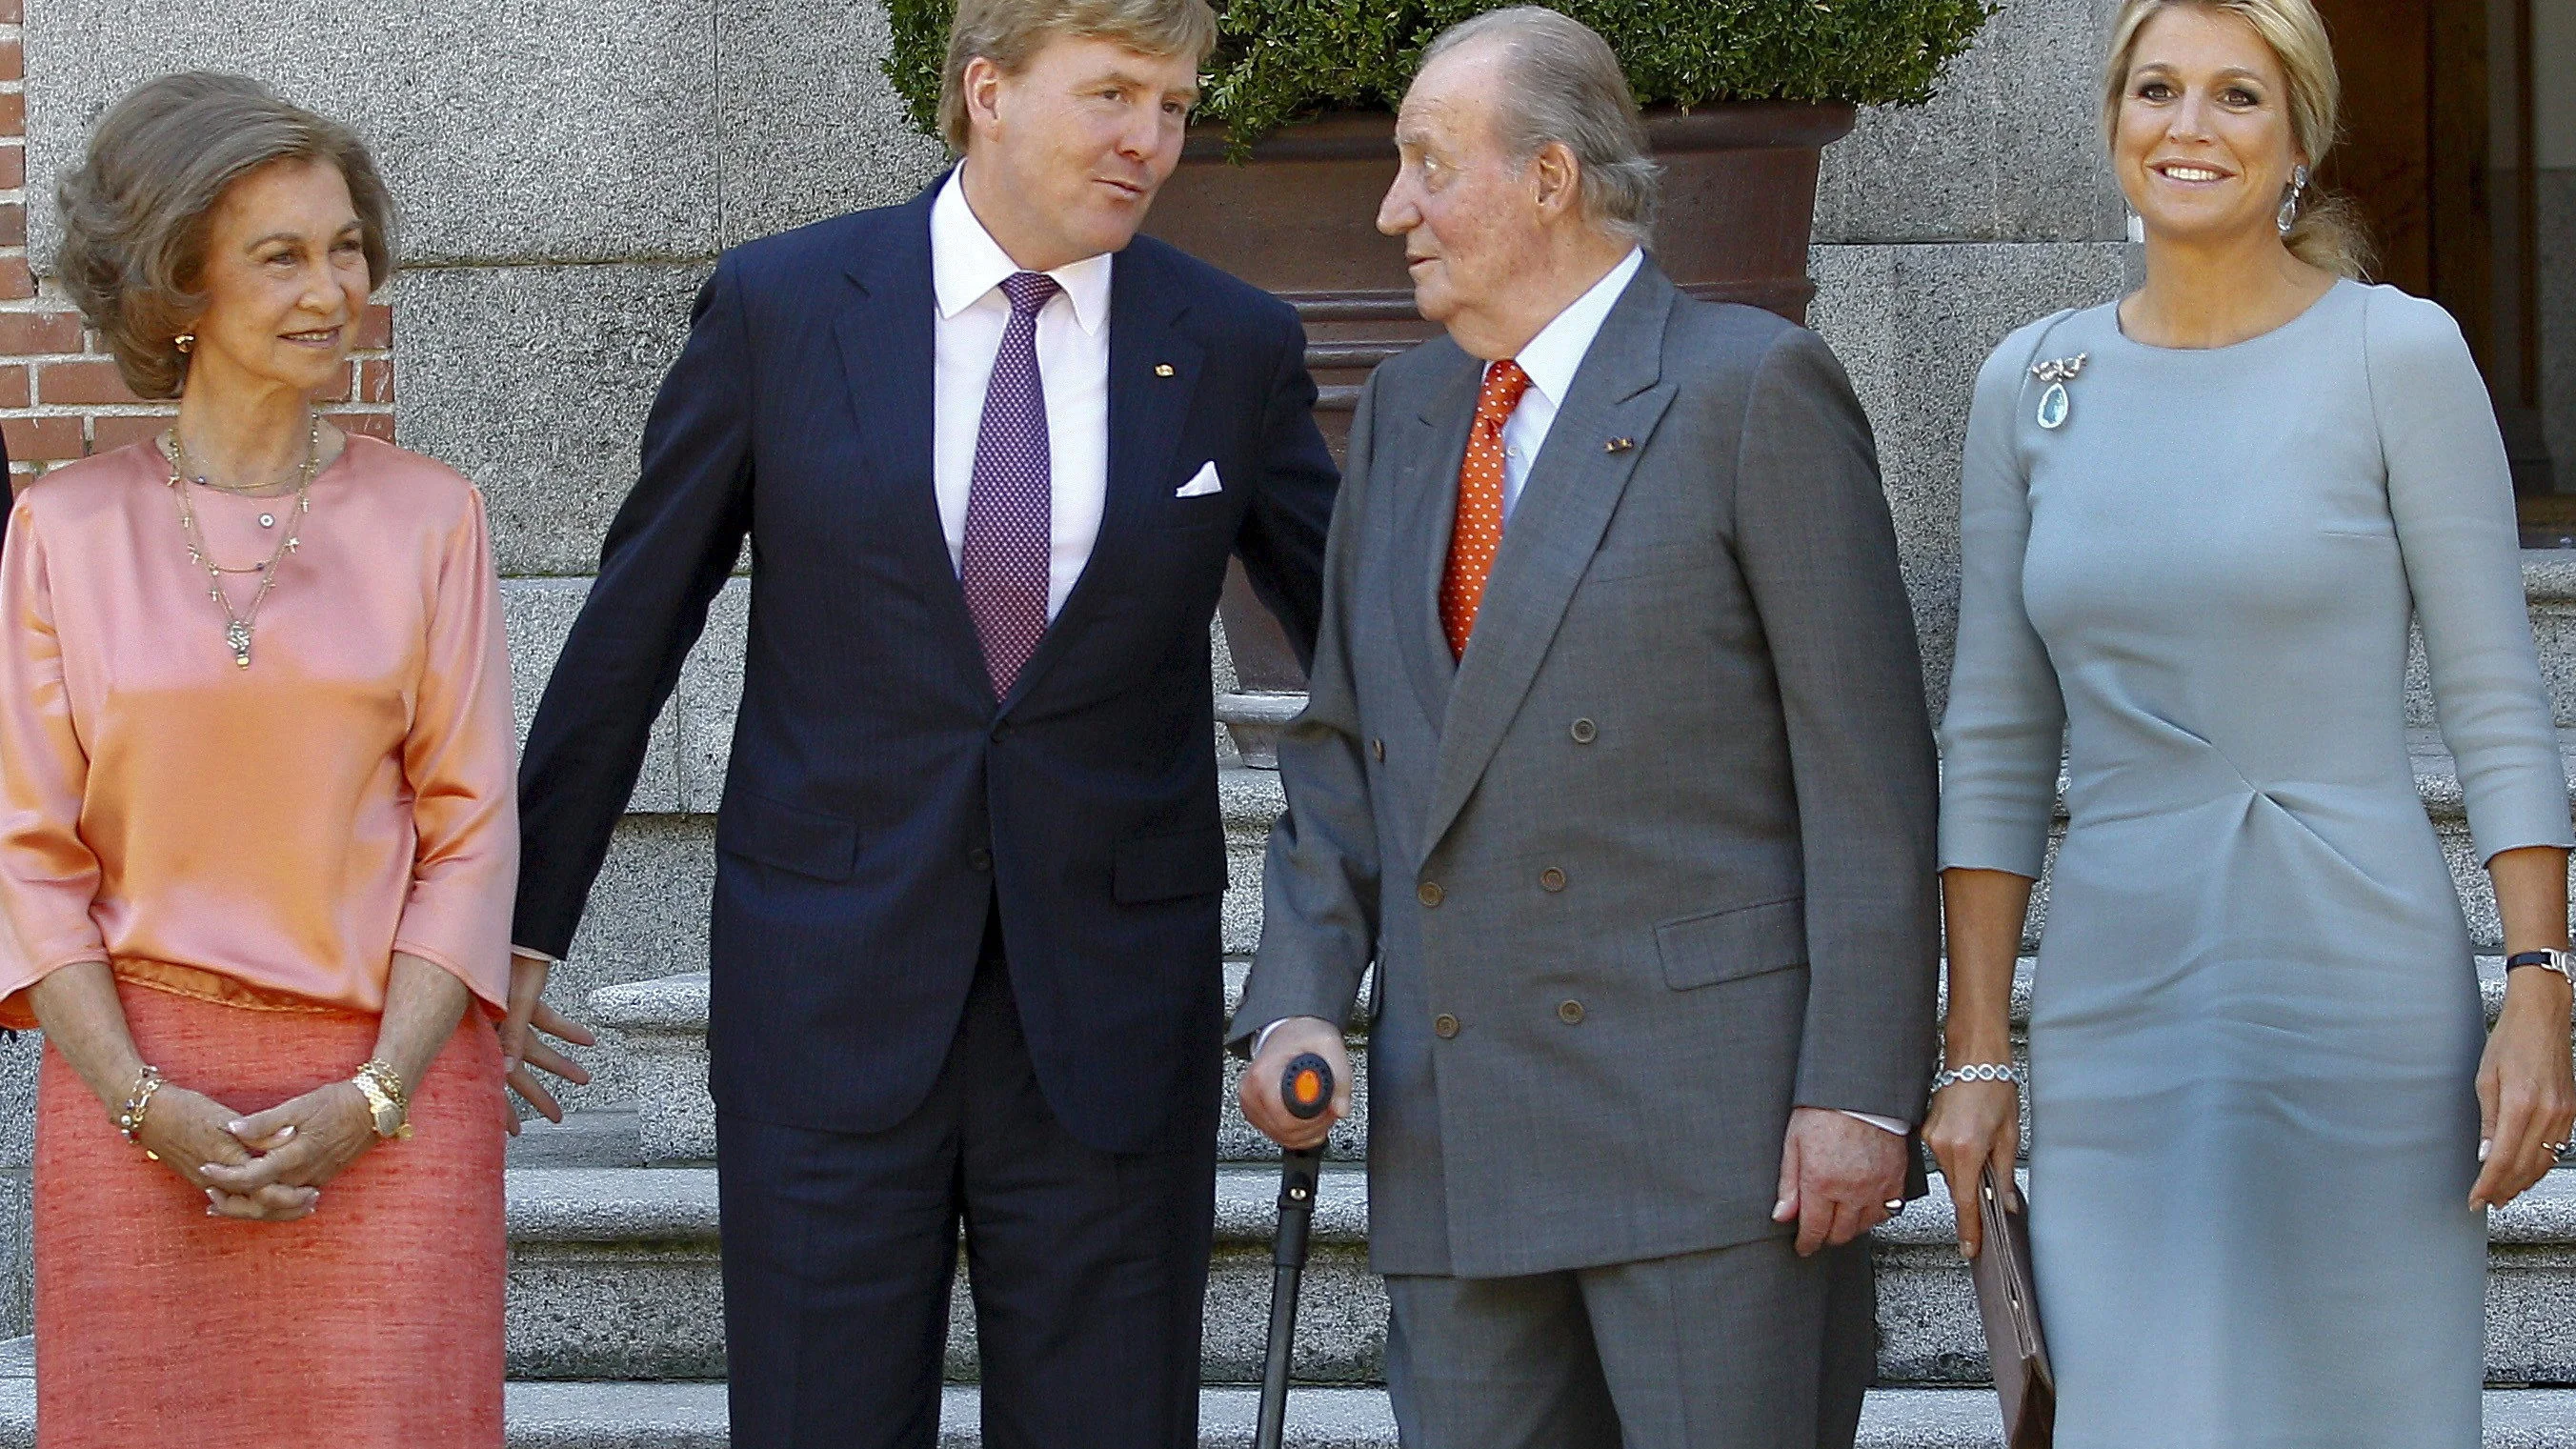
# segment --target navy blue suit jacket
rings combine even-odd
[[[933,189],[909,204],[841,217],[727,252],[696,301],[691,334],[646,423],[639,481],[607,533],[599,575],[547,688],[523,758],[517,943],[563,955],[639,769],[648,731],[747,535],[754,569],[743,694],[719,819],[711,944],[713,1089],[720,1111],[791,1126],[861,1133],[891,1128],[924,1100],[946,1056],[996,900],[1026,1040],[1048,1102],[1079,1138],[1114,1153],[1166,1149],[1213,1128],[1222,1024],[1219,906],[1228,875],[1216,782],[1208,628],[1231,554],[1307,654],[1317,626],[1321,553],[1338,476],[1314,422],[1301,323],[1284,303],[1152,238],[1138,237],[1112,263],[1107,499],[1093,556],[1008,698],[995,699],[942,531],[933,484],[935,302],[928,232]],[[1212,460],[1224,490],[1183,499],[1175,491]]]

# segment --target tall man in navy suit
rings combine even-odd
[[[913,203],[843,217],[735,249],[720,259],[645,430],[640,479],[606,537],[600,574],[545,693],[522,769],[524,862],[514,939],[533,954],[563,954],[638,770],[648,731],[747,536],[754,570],[744,689],[718,831],[710,968],[733,1442],[748,1449],[933,1445],[955,1249],[962,1220],[979,1328],[986,1444],[1192,1447],[1220,1085],[1220,895],[1227,882],[1214,764],[1208,627],[1231,554],[1307,651],[1317,625],[1321,547],[1338,479],[1313,421],[1302,328],[1288,306],[1135,231],[1177,159],[1215,19],[1203,0],[963,0],[944,76],[943,122],[964,163]]]

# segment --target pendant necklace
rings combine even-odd
[[[2065,384],[2079,375],[2090,357],[2088,353],[2080,353],[2070,358],[2052,359],[2035,364],[2029,369],[2032,378],[2049,384],[2038,405],[2036,421],[2043,429],[2054,430],[2063,426],[2071,413],[2071,399]]]
[[[250,668],[253,633],[258,612],[275,585],[278,569],[285,557],[300,548],[300,524],[309,510],[309,491],[318,469],[320,455],[319,416],[310,417],[307,454],[296,475],[292,505],[284,537],[265,562],[246,566],[228,566],[214,562],[189,500],[188,487],[191,482],[237,496],[253,496],[266,491],[268,484],[255,489],[212,484],[201,472],[192,479],[193,468],[175,427],[164,435],[163,451],[171,466],[169,482],[176,503],[188,556],[208,577],[210,598],[218,604],[225,621],[225,639],[238,669]],[[237,614],[222,585],[225,574],[257,574],[260,580],[248,607]],[[263,512],[259,517],[262,528],[274,527],[275,513]]]

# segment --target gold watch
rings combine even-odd
[[[407,1120],[407,1100],[400,1079],[390,1067],[379,1061],[370,1060],[351,1080],[368,1101],[374,1130],[381,1140],[409,1139],[414,1133]]]

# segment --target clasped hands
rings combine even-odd
[[[141,1145],[206,1196],[210,1215],[249,1221],[290,1222],[309,1216],[320,1203],[321,1188],[377,1142],[370,1105],[353,1081],[333,1081],[259,1114],[242,1115],[199,1093],[168,1083],[156,1094],[141,1134]]]
[[[1792,1111],[1784,1142],[1774,1221],[1797,1224],[1796,1251],[1803,1256],[1850,1242],[1890,1216],[1890,1204],[1902,1198],[1908,1145],[1906,1138],[1838,1111],[1801,1107]],[[1289,1150],[1316,1147],[1351,1109],[1351,1069],[1341,1029],[1318,1017],[1287,1018],[1269,1032],[1238,1085],[1238,1100],[1250,1124]],[[1327,1111],[1309,1120],[1289,1113],[1278,1089],[1288,1063],[1307,1051],[1322,1057],[1334,1070],[1335,1091]]]
[[[261,1113],[242,1116],[214,1099],[172,1083],[156,1093],[139,1139],[142,1146],[207,1196],[209,1214],[248,1221],[289,1222],[311,1215],[320,1202],[322,1187],[378,1143],[371,1104],[353,1081],[335,1080]],[[539,1032],[585,1047],[597,1041],[591,1032],[541,1001],[551,964],[537,957],[515,957],[507,1013],[497,1025],[506,1084],[552,1122],[562,1121],[562,1107],[533,1073],[538,1069],[580,1085],[591,1080],[585,1068],[540,1038]],[[519,1134],[519,1118],[504,1102],[503,1121],[510,1135]]]

